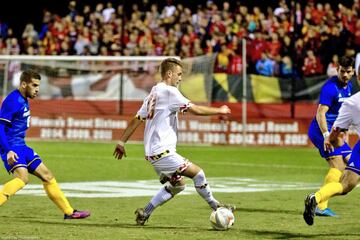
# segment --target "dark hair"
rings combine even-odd
[[[353,67],[355,62],[354,58],[346,56],[342,56],[344,57],[341,57],[338,64],[340,64],[338,65],[346,68],[351,67]]]
[[[164,77],[167,71],[172,70],[177,66],[183,67],[181,61],[175,58],[167,58],[161,62],[160,69],[161,77]]]
[[[26,69],[28,70],[23,71],[20,77],[20,82],[24,82],[29,83],[33,79],[41,80],[41,78],[40,74],[31,69]]]

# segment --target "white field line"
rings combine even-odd
[[[80,182],[60,183],[60,186],[67,197],[90,198],[108,198],[127,197],[152,196],[162,187],[158,180],[142,180],[140,181],[127,182],[108,181]],[[277,191],[288,190],[294,190],[317,189],[319,184],[295,182],[278,182],[245,178],[227,177],[221,177],[219,178],[209,178],[208,181],[214,193],[228,193],[251,192]],[[45,196],[45,193],[41,184],[30,184],[17,193],[20,195]],[[180,194],[197,194],[190,179],[187,183],[187,188]]]

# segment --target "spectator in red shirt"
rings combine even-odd
[[[230,61],[228,67],[228,73],[231,74],[242,74],[243,67],[242,58],[241,54],[239,49],[237,49],[231,53],[229,57]]]
[[[317,25],[322,21],[323,16],[325,16],[325,12],[322,4],[321,3],[317,3],[316,8],[312,9],[311,14],[312,21]]]
[[[249,54],[251,62],[251,64],[255,64],[260,58],[261,60],[261,53],[266,51],[267,46],[266,42],[264,38],[264,34],[260,32],[256,32],[255,35],[255,39],[251,41],[250,45]]]
[[[277,58],[278,56],[282,45],[278,38],[278,34],[276,33],[272,33],[271,36],[271,41],[267,43],[267,51],[268,51],[271,58]]]
[[[315,56],[313,51],[311,50],[307,50],[307,55],[304,60],[304,63],[302,69],[305,77],[312,76],[318,74],[322,74],[323,72],[323,67],[318,57]]]
[[[354,29],[356,29],[354,34],[355,36],[354,43],[357,48],[358,49],[356,49],[358,53],[360,50],[360,19],[358,19],[356,23],[356,28]]]

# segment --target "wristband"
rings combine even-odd
[[[328,137],[329,137],[330,133],[327,131],[323,133],[323,135],[324,139]]]
[[[117,144],[121,146],[124,146],[125,144],[125,142],[121,141],[120,140]]]

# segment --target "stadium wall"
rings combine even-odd
[[[179,142],[187,144],[208,144],[241,145],[245,142],[247,146],[312,146],[307,136],[307,130],[316,108],[315,104],[306,104],[297,106],[297,114],[302,117],[291,119],[288,115],[288,104],[269,105],[249,104],[248,108],[250,117],[247,122],[247,136],[243,137],[243,126],[241,122],[241,104],[230,104],[233,114],[227,118],[194,116],[189,114],[180,115],[179,122]],[[125,102],[126,115],[117,115],[117,101],[85,101],[61,100],[61,104],[56,100],[37,100],[31,102],[32,111],[31,126],[26,137],[47,140],[72,140],[95,141],[109,141],[118,140],[122,132],[127,126],[128,122],[141,104],[141,102]],[[136,141],[142,141],[143,133],[143,126],[136,131],[131,140]],[[356,141],[355,135],[351,135],[351,145]],[[214,103],[219,106],[222,103]]]
[[[104,115],[117,115],[119,112],[119,101],[107,100],[98,100],[94,101],[90,100],[56,99],[48,100],[39,100],[31,101],[32,112],[47,112],[45,113],[56,115],[64,113],[77,114]],[[264,104],[252,103],[247,103],[247,110],[248,118],[291,118],[290,103],[268,103]],[[310,119],[314,116],[316,112],[317,104],[303,102],[295,103],[295,118]],[[141,101],[123,101],[122,115],[133,115],[140,107],[142,103]],[[241,120],[242,104],[238,103],[226,103],[232,110],[232,114],[231,118],[237,120]],[[220,106],[224,104],[224,102],[214,102],[212,106]]]

